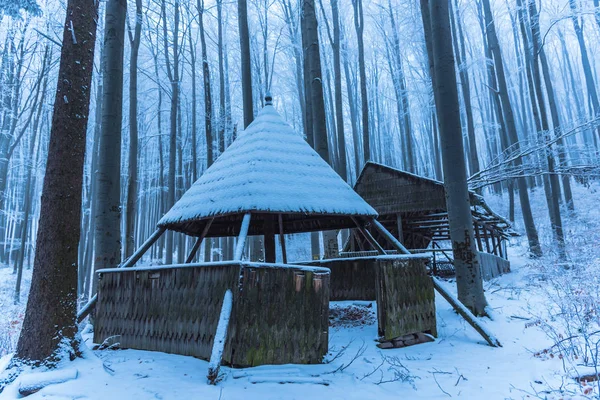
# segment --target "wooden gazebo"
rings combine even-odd
[[[233,366],[292,363],[319,363],[328,350],[328,319],[330,270],[325,267],[287,264],[285,234],[356,227],[373,246],[385,253],[368,229],[373,229],[394,242],[399,250],[404,248],[376,220],[377,212],[367,203],[286,123],[268,100],[254,121],[158,222],[157,230],[130,258],[117,268],[99,270],[98,294],[79,314],[80,321],[96,304],[94,342],[101,343],[108,338],[117,338],[119,346],[196,356],[218,364],[221,360]],[[393,275],[393,271],[404,271],[387,280],[380,297],[382,302],[395,292],[396,282],[408,273],[420,282],[421,292],[402,293],[406,310],[412,297],[428,304],[428,318],[419,318],[423,306],[415,307],[414,313],[388,314],[380,330],[385,337],[425,330],[435,332],[435,313],[432,284],[425,273],[425,258],[398,256],[381,262],[381,273]],[[168,230],[198,238],[184,264],[134,267],[143,255]],[[209,263],[191,263],[204,238],[237,236],[234,260]],[[264,235],[265,262],[255,263],[245,260],[244,251],[247,235]],[[276,235],[279,235],[284,264],[275,264]],[[398,315],[411,317],[411,323],[397,324]],[[209,375],[215,378],[214,368]]]

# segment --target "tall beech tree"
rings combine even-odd
[[[499,43],[489,0],[482,0],[483,11],[486,29],[486,36],[490,52],[493,58],[496,74],[498,87],[497,92],[501,103],[504,121],[510,145],[516,153],[520,153],[520,145],[512,106],[509,95],[501,49]],[[528,239],[530,251],[533,256],[538,257],[542,255],[542,251],[539,241],[537,230],[533,218],[526,179],[523,177],[518,177],[517,184],[521,208],[526,232]],[[523,164],[521,157],[515,159],[515,164],[519,166]]]
[[[78,343],[76,336],[78,243],[80,238],[83,168],[90,99],[96,31],[98,2],[94,0],[68,0],[62,38],[61,55],[46,166],[46,172],[43,184],[40,218],[31,287],[25,316],[17,347],[16,357],[23,360],[40,361],[55,359],[61,356],[57,349],[71,348],[73,354],[78,353]]]
[[[128,164],[127,187],[127,200],[125,216],[125,223],[124,242],[125,248],[123,253],[126,259],[133,253],[135,245],[135,215],[137,207],[138,185],[138,135],[138,57],[141,38],[142,20],[142,0],[136,0],[135,18],[133,30],[128,30],[130,45],[129,92],[129,140],[130,142]]]
[[[121,219],[120,183],[121,169],[121,138],[123,103],[123,61],[127,4],[126,0],[109,0],[106,6],[105,21],[104,50],[104,60],[101,60],[103,71],[103,92],[102,119],[99,142],[96,178],[95,232],[94,269],[116,267],[121,258],[121,231],[120,227]],[[96,282],[94,277],[91,282]]]
[[[430,65],[433,65],[434,96],[438,118],[442,153],[442,162],[448,214],[459,300],[476,315],[485,315],[487,303],[483,289],[482,273],[475,241],[467,181],[467,174],[460,117],[460,106],[459,102],[450,24],[449,1],[421,0],[421,7],[429,10],[429,19],[426,11],[423,16],[423,24],[429,24],[431,35],[431,56]]]

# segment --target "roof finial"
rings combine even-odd
[[[273,105],[273,100],[270,91],[266,93],[265,98],[265,105]]]

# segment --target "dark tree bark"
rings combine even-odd
[[[460,16],[455,14],[452,5],[452,0],[450,2],[450,18],[452,30],[452,35],[457,62],[461,85],[461,89],[465,111],[465,119],[467,131],[469,162],[469,170],[471,175],[478,173],[480,170],[477,145],[475,135],[475,125],[473,115],[473,108],[471,102],[471,93],[469,77],[465,64],[466,60],[466,52],[464,42],[464,36],[462,30],[462,23],[458,17]]]
[[[208,62],[206,40],[204,25],[204,0],[198,0],[197,4],[199,15],[199,30],[201,43],[202,65],[203,74],[204,92],[205,118],[205,133],[207,149],[207,168],[211,166],[214,161],[214,139],[212,121],[212,98],[211,87],[210,70]]]
[[[339,9],[339,5],[338,0],[331,0],[332,17],[333,21],[333,40],[331,45],[333,50],[335,103],[335,113],[337,134],[339,165],[338,174],[346,181],[348,180],[347,171],[347,163],[346,146],[343,113],[343,99],[342,84],[341,61],[341,35]]]
[[[473,227],[467,182],[467,175],[460,119],[460,112],[449,16],[449,1],[433,1],[421,0],[421,7],[429,7],[429,22],[431,29],[431,45],[433,57],[432,63],[435,77],[434,91],[440,131],[446,200],[457,280],[458,299],[476,315],[485,315],[487,302],[484,296],[480,264],[474,238]]]
[[[137,115],[138,111],[137,104],[138,102],[137,81],[138,58],[141,34],[142,22],[142,0],[136,0],[135,22],[133,35],[130,30],[129,35],[131,51],[130,59],[129,106],[130,143],[128,163],[126,216],[124,237],[125,241],[124,257],[127,258],[133,253],[135,245],[135,216],[137,207],[138,185],[138,120]]]
[[[121,257],[121,234],[120,225],[121,219],[120,194],[121,150],[122,109],[123,95],[123,60],[125,33],[125,23],[127,8],[127,0],[109,0],[106,7],[105,22],[103,73],[103,92],[102,121],[99,142],[98,166],[96,174],[96,187],[97,201],[95,209],[96,228],[95,233],[95,253],[94,270],[115,267],[119,264]],[[96,285],[96,276],[92,280],[94,293]]]
[[[241,57],[241,71],[244,124],[244,129],[254,120],[253,102],[253,98],[251,60],[251,56],[248,21],[247,2],[246,0],[238,0],[238,17]]]
[[[174,5],[173,38],[172,49],[173,59],[172,63],[169,55],[168,32],[165,0],[161,1],[161,12],[163,20],[163,39],[165,58],[167,69],[167,75],[171,84],[170,121],[169,147],[166,207],[172,207],[175,202],[176,183],[175,179],[176,175],[177,133],[177,118],[178,110],[180,85],[179,68],[179,21],[180,17],[179,0],[175,0]],[[165,233],[166,239],[165,247],[166,255],[165,260],[166,264],[172,264],[173,260],[174,241],[173,232],[170,231]]]
[[[393,7],[391,1],[388,0],[388,11],[390,19],[392,42],[387,48],[391,47],[391,53],[388,49],[389,54],[388,59],[390,70],[393,75],[392,80],[395,92],[399,126],[403,135],[404,153],[404,169],[410,172],[416,171],[415,154],[410,109],[410,105],[407,91],[405,75],[402,59],[399,36]]]
[[[43,190],[33,275],[26,313],[18,343],[16,357],[23,360],[42,361],[58,355],[57,348],[64,345],[73,349],[76,354],[79,346],[75,341],[77,304],[77,250],[80,237],[80,226],[82,195],[83,168],[93,66],[98,4],[95,0],[69,0],[64,27],[58,79]]]
[[[362,0],[352,0],[352,3],[354,11],[354,22],[357,36],[360,84],[362,116],[362,130],[363,152],[363,163],[362,165],[371,159],[369,121],[369,106],[367,90],[366,64],[364,50],[364,17]]]

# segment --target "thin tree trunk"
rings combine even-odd
[[[124,259],[132,255],[135,247],[135,230],[138,190],[138,130],[137,105],[138,101],[137,90],[137,77],[138,59],[142,22],[142,0],[136,0],[135,24],[133,36],[130,34],[130,39],[131,53],[130,57],[129,108],[130,141],[128,165],[127,186],[127,197],[125,229],[124,236],[125,240]]]
[[[489,0],[482,0],[489,48],[493,56],[498,86],[498,93],[501,103],[509,140],[512,147],[516,153],[520,153],[520,147],[513,113],[508,91],[504,70],[504,66],[489,2]],[[525,228],[527,235],[531,254],[536,257],[541,256],[542,252],[531,209],[527,185],[525,178],[519,177],[517,183]],[[519,157],[514,163],[519,167],[523,164]]]
[[[363,163],[362,165],[371,159],[370,144],[369,117],[369,109],[368,104],[366,68],[364,49],[364,22],[363,5],[362,0],[352,0],[352,3],[354,11],[354,22],[357,36],[360,84],[362,111],[362,130],[363,152]]]

